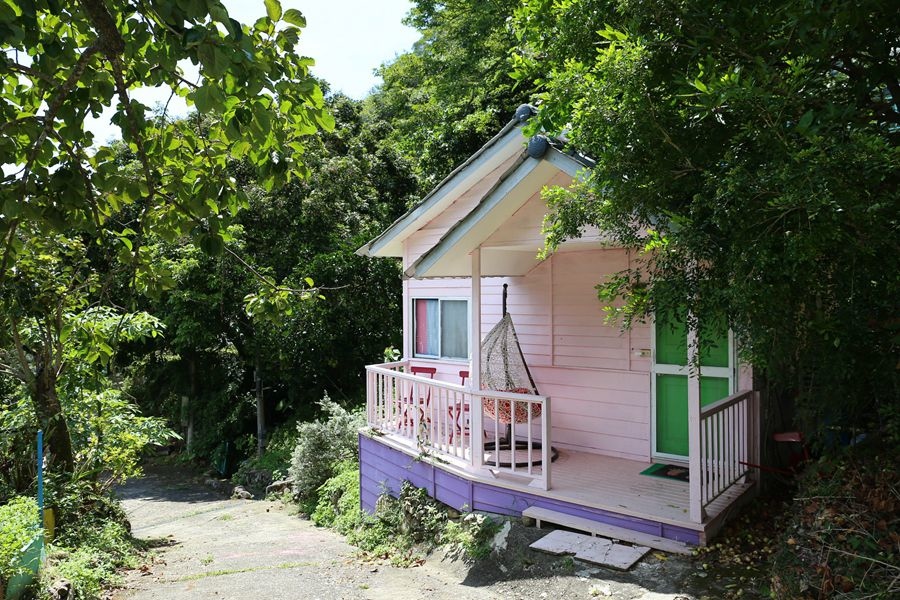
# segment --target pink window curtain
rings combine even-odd
[[[437,356],[439,352],[438,336],[439,324],[438,301],[434,299],[416,299],[415,304],[415,321],[414,326],[415,344],[415,355]]]

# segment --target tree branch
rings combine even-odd
[[[233,257],[257,279],[261,282],[278,290],[285,291],[295,294],[304,294],[317,293],[321,291],[343,289],[350,286],[346,285],[329,287],[318,286],[305,289],[299,289],[277,284],[274,280],[261,273],[235,252],[225,245],[224,250]]]
[[[51,86],[55,87],[58,83],[52,76],[32,68],[7,59],[6,65],[9,70],[38,79],[50,84]]]
[[[90,206],[93,217],[98,229],[101,240],[104,236],[102,231],[99,213],[96,202],[96,194],[90,176],[84,167],[84,163],[80,160],[74,160],[75,166],[82,178],[84,183],[87,196],[87,201]],[[84,150],[79,146],[71,144],[56,132],[54,131],[52,136],[72,155],[78,157],[85,156]]]
[[[43,115],[44,126],[37,138],[27,159],[21,183],[22,197],[26,197],[28,180],[31,172],[31,167],[43,143],[50,134],[54,125],[55,117],[68,95],[82,76],[90,60],[99,50],[99,46],[95,44],[88,47],[79,58],[74,67]]]
[[[8,263],[12,252],[12,242],[15,236],[20,220],[16,218],[11,220],[9,224],[9,229],[4,240],[4,248],[2,262],[0,265],[0,284],[5,280]]]
[[[21,377],[23,382],[29,385],[33,385],[35,377],[29,366],[22,341],[19,332],[19,322],[14,316],[10,316],[11,328],[16,354],[21,366]]]

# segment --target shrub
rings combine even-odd
[[[357,460],[350,460],[339,463],[335,475],[318,489],[318,500],[311,518],[320,526],[328,526],[347,536],[348,542],[355,545],[368,557],[388,559],[396,566],[411,566],[423,561],[422,555],[431,551],[439,545],[446,545],[448,558],[454,559],[461,558],[471,561],[486,557],[491,552],[491,543],[499,524],[483,514],[467,514],[458,523],[450,520],[446,506],[430,497],[425,489],[416,487],[407,481],[403,482],[397,499],[384,492],[379,498],[374,516],[360,511],[359,468]]]
[[[123,525],[127,529],[131,529],[127,517],[119,501],[115,499],[107,488],[108,483],[95,481],[89,476],[82,473],[76,473],[71,476],[58,473],[49,473],[46,478],[46,505],[57,507],[56,536],[56,544],[77,547],[90,530],[100,528],[107,523],[115,522]]]
[[[418,564],[423,560],[421,554],[429,552],[437,546],[441,538],[441,533],[448,521],[446,507],[430,497],[425,490],[406,481],[402,484],[398,499],[386,493],[379,497],[374,516],[363,515],[359,525],[348,533],[348,541],[357,546],[367,554],[376,558],[387,558],[396,566],[408,566]]]
[[[23,547],[34,539],[38,532],[38,511],[37,504],[33,499],[26,497],[15,497],[7,504],[0,507],[0,588],[5,588],[3,584],[19,572],[13,565]]]
[[[295,495],[305,507],[311,509],[315,507],[318,489],[335,473],[337,465],[343,461],[357,457],[358,449],[358,431],[365,423],[363,413],[359,411],[350,412],[331,400],[326,394],[319,403],[326,418],[324,420],[299,423],[297,427],[298,440],[293,452],[289,474],[293,481]]]
[[[442,543],[445,547],[447,556],[454,560],[460,558],[468,562],[487,557],[492,551],[492,542],[495,535],[500,530],[500,524],[486,515],[478,513],[467,513],[458,522],[448,521],[442,533]]]
[[[78,449],[78,469],[84,476],[103,482],[107,488],[142,474],[141,459],[146,448],[151,445],[162,445],[175,435],[161,418],[141,416],[137,406],[131,403],[125,394],[119,390],[110,388],[99,391],[81,390],[67,393],[66,406],[74,443]],[[104,477],[97,477],[102,472]]]
[[[104,588],[121,583],[121,577],[118,572],[123,567],[133,568],[138,566],[139,547],[122,523],[110,522],[102,525],[91,523],[79,530],[78,539],[70,537],[61,541],[72,546],[59,544],[51,546],[50,561],[41,574],[42,587],[46,588],[54,582],[62,578],[69,580],[72,584],[75,599],[84,600],[98,600],[103,597]]]
[[[290,469],[292,454],[297,442],[296,427],[295,423],[290,423],[274,430],[267,442],[265,451],[261,457],[256,457],[254,448],[254,455],[241,462],[237,470],[232,476],[232,482],[243,486],[255,493],[262,492],[272,481],[279,480],[285,477]],[[257,440],[253,435],[253,444]]]
[[[360,506],[359,469],[358,462],[354,460],[342,461],[337,467],[335,475],[318,489],[318,500],[315,510],[312,514],[312,518],[317,525],[331,527],[343,534],[347,534],[360,525],[362,518]]]
[[[781,535],[772,570],[772,590],[774,598],[895,598],[900,588],[900,521],[896,518],[900,510],[900,497],[897,492],[897,474],[900,470],[900,459],[894,446],[869,445],[857,448],[848,448],[840,456],[824,458],[807,469],[800,480],[796,497]]]

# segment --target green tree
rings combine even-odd
[[[725,313],[755,368],[797,398],[806,426],[866,423],[882,407],[895,407],[898,390],[898,299],[900,292],[898,237],[900,161],[900,68],[896,59],[900,30],[900,15],[890,2],[636,2],[527,0],[517,14],[517,30],[521,43],[516,59],[517,75],[541,81],[543,103],[535,127],[567,134],[572,144],[598,160],[585,184],[547,194],[552,208],[545,225],[550,250],[588,224],[599,225],[623,245],[644,250],[641,266],[601,282],[601,298],[626,297],[626,305],[614,314],[632,319],[687,303],[701,320]]]
[[[530,100],[534,84],[526,78],[516,81],[508,73],[509,52],[516,44],[511,19],[519,0],[453,0],[446,2],[420,0],[415,2],[406,22],[423,33],[413,50],[379,69],[385,83],[368,99],[371,110],[390,123],[392,130],[387,138],[417,165],[417,173],[423,189],[430,189],[456,166],[467,158],[508,122],[519,105]]]
[[[99,393],[106,387],[108,368],[119,344],[157,335],[161,324],[147,313],[129,313],[90,303],[99,285],[99,280],[85,255],[85,246],[81,241],[58,235],[46,238],[20,231],[22,239],[14,270],[0,292],[0,373],[21,383],[29,396],[37,422],[47,433],[47,439],[52,451],[52,463],[68,473],[74,468],[77,449],[72,440],[71,419],[86,412],[71,405],[72,401],[89,389]],[[9,390],[5,400],[15,400],[15,390]]]
[[[400,215],[417,186],[407,160],[382,140],[388,123],[362,108],[363,103],[338,95],[327,98],[327,106],[337,122],[334,129],[308,138],[306,160],[309,176],[268,192],[258,182],[256,171],[243,161],[233,161],[229,167],[248,197],[250,205],[237,216],[222,254],[210,257],[189,244],[161,242],[153,248],[159,263],[169,262],[176,289],[147,306],[167,324],[166,337],[153,342],[154,356],[139,365],[134,392],[146,409],[178,419],[181,396],[188,396],[195,425],[192,451],[201,456],[209,455],[223,439],[232,440],[252,432],[255,379],[263,379],[266,426],[310,415],[326,390],[342,402],[355,403],[361,398],[364,365],[380,357],[385,345],[398,343],[401,292],[399,266],[389,261],[372,261],[355,255],[355,250]],[[260,277],[285,288],[308,289],[307,276],[317,282],[320,298],[309,302],[282,304],[273,295],[253,296]],[[250,294],[251,299],[249,316],[243,300]],[[172,399],[160,407],[159,398]]]
[[[218,0],[179,2],[160,0],[85,0],[63,4],[55,0],[0,3],[0,162],[4,168],[0,189],[0,283],[7,287],[30,255],[23,250],[35,238],[80,240],[88,253],[117,244],[116,260],[131,273],[131,285],[141,292],[158,293],[171,282],[168,270],[150,257],[146,245],[152,236],[172,241],[185,235],[213,255],[223,250],[228,225],[248,198],[228,169],[230,159],[242,159],[254,169],[261,184],[269,190],[306,173],[300,161],[304,137],[332,125],[319,87],[307,71],[313,61],[294,51],[305,20],[298,10],[283,11],[278,0],[265,0],[266,15],[249,27],[236,22]],[[167,120],[165,110],[157,116],[132,95],[136,87],[164,86],[197,108],[197,122]],[[35,384],[35,407],[42,420],[59,421],[51,441],[64,469],[71,469],[71,443],[65,444],[64,416],[48,381],[38,378]],[[138,169],[122,170],[120,153],[111,147],[97,147],[84,118],[115,104],[112,122],[120,128],[123,142],[136,158]],[[178,64],[186,60],[199,67],[199,78],[191,82]],[[5,341],[17,335],[15,324],[8,320]],[[49,319],[60,311],[58,303],[44,317]],[[46,346],[66,343],[55,337]],[[52,370],[38,368],[35,372],[44,376]],[[51,281],[46,285],[68,285]]]

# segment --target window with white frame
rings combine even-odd
[[[422,357],[468,359],[468,301],[459,299],[415,298],[413,302],[413,338],[414,356]]]

